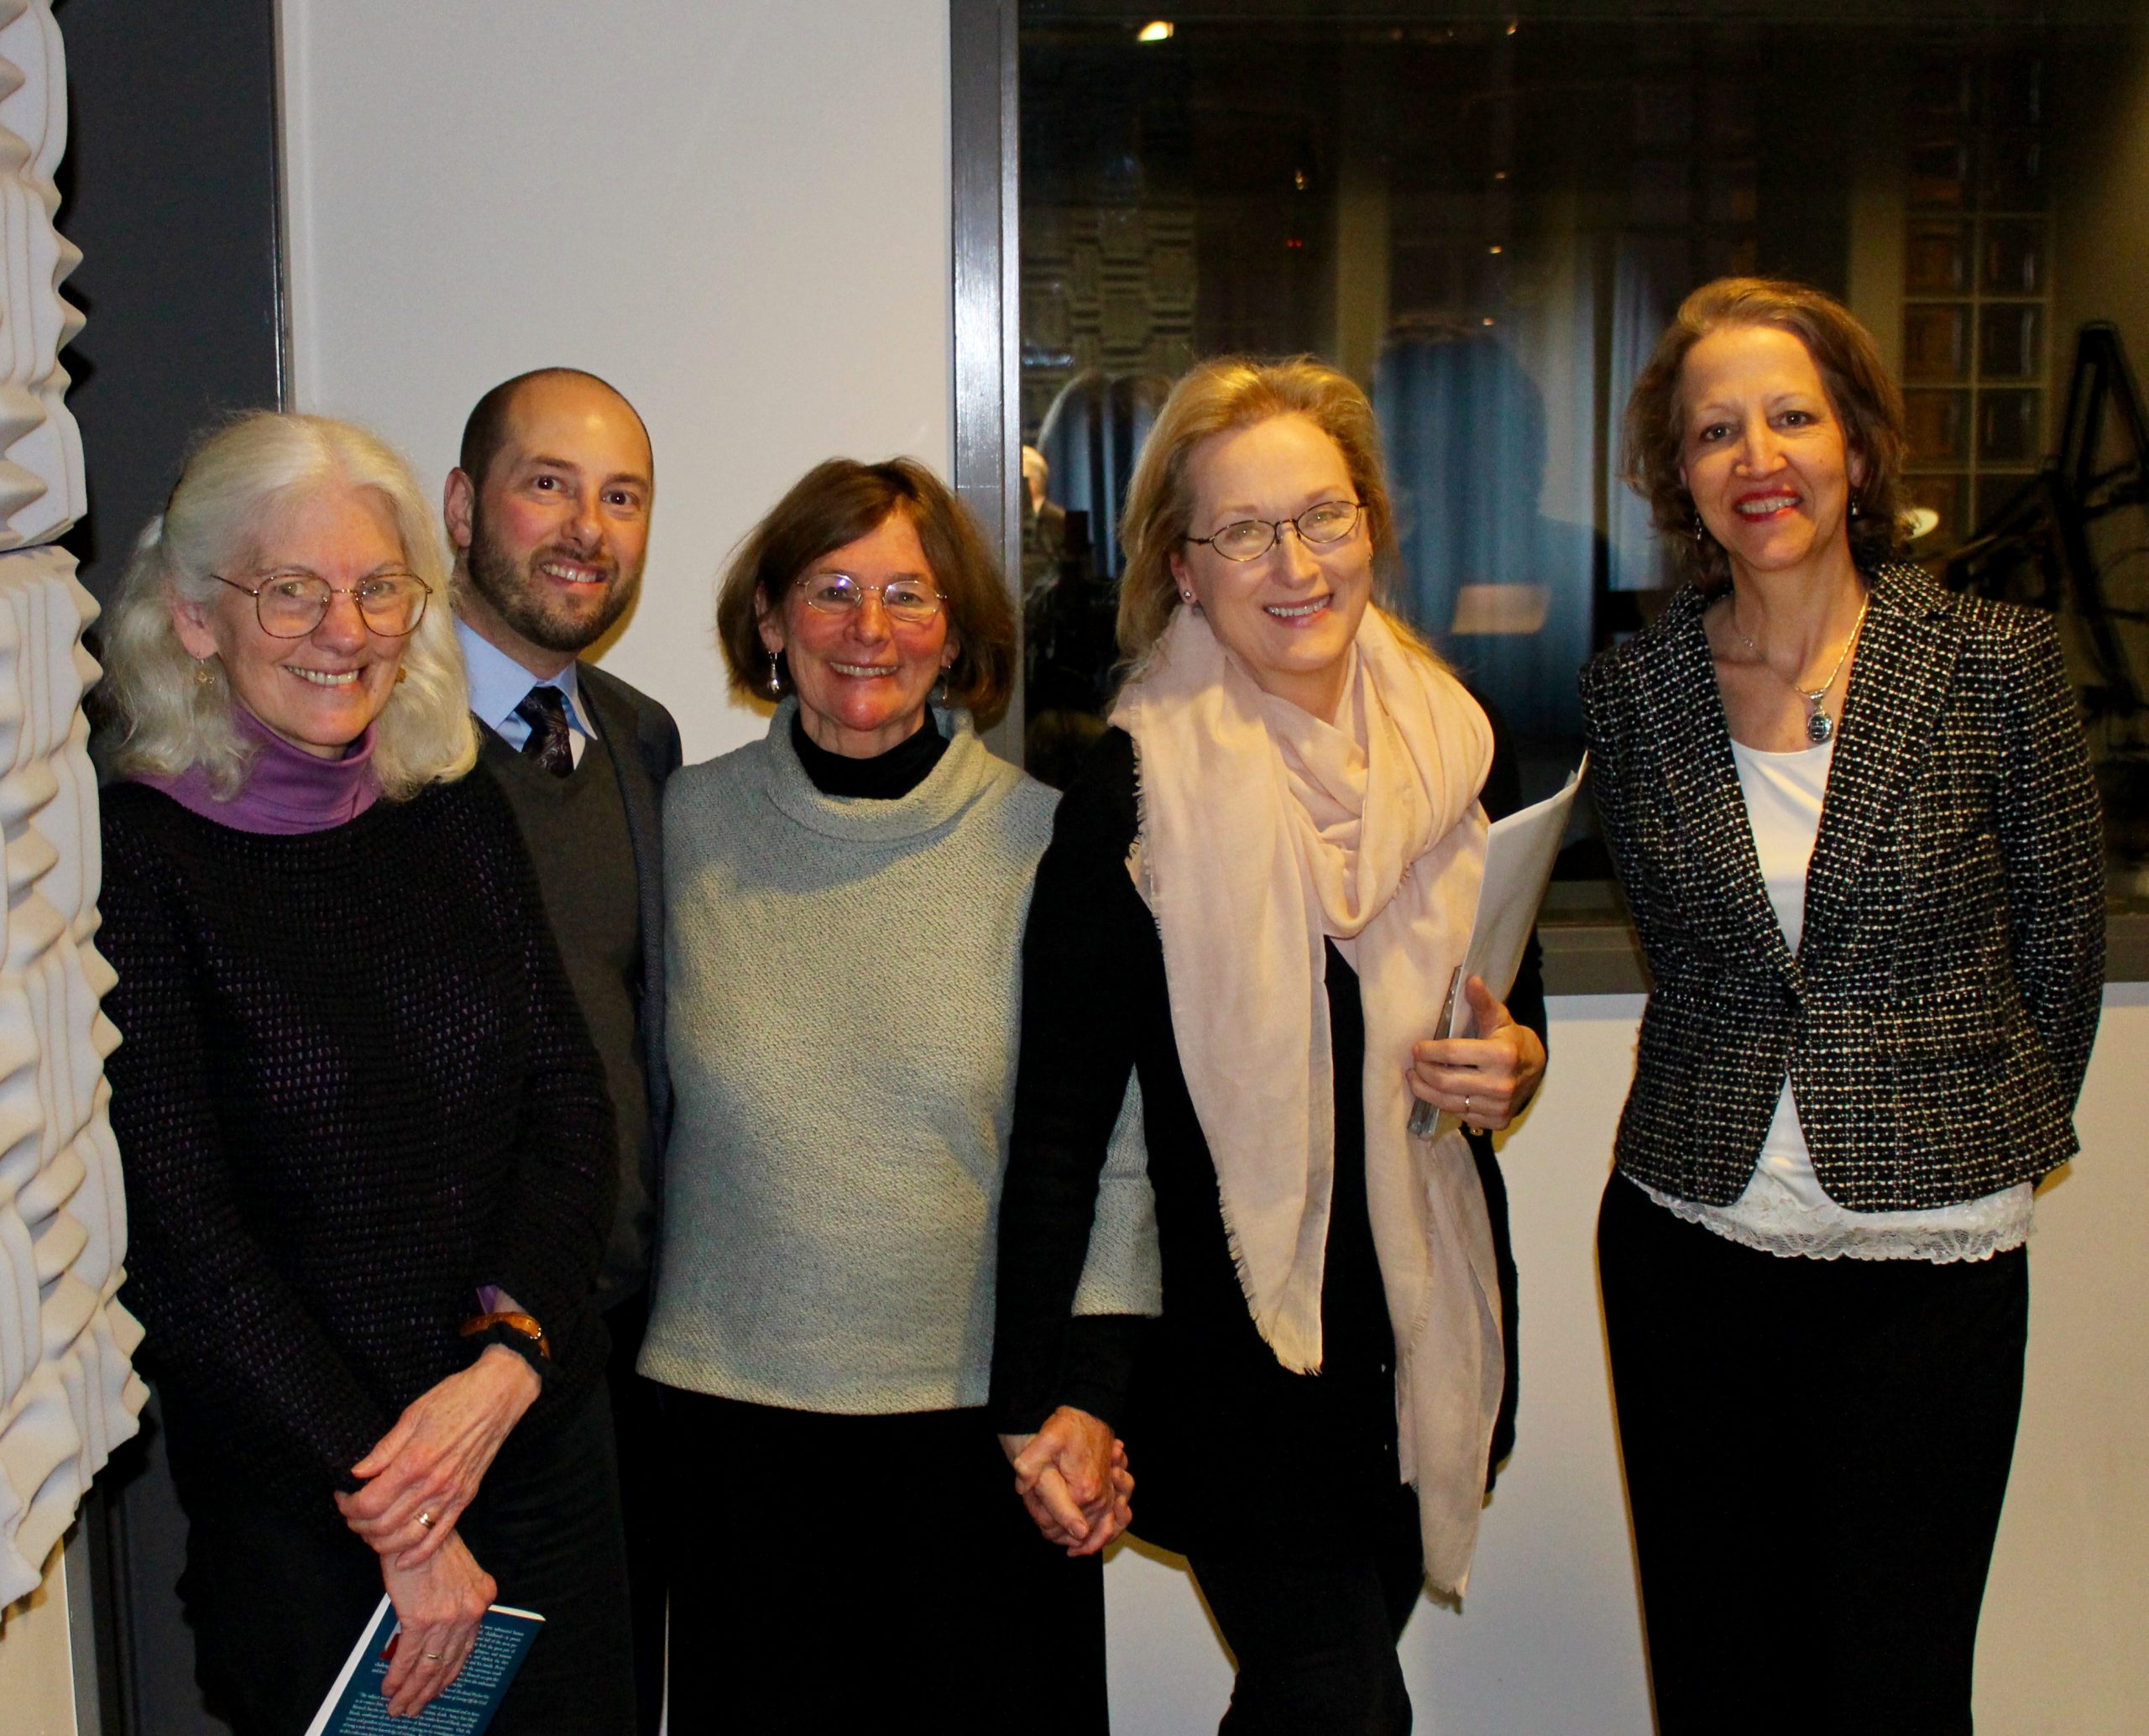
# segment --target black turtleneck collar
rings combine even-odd
[[[855,758],[831,752],[813,742],[804,729],[801,718],[794,713],[791,726],[792,742],[802,766],[819,792],[830,797],[890,800],[907,796],[928,776],[949,745],[928,706],[922,726],[894,747],[874,757]]]

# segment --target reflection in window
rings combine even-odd
[[[1316,353],[1362,381],[1380,414],[1398,508],[1395,603],[1508,719],[1532,795],[1556,788],[1581,751],[1575,669],[1594,649],[1637,627],[1660,602],[1667,572],[1642,505],[1618,481],[1618,421],[1629,389],[1674,306],[1698,282],[1735,270],[1802,278],[1843,298],[1873,330],[1907,389],[1919,557],[1956,582],[2013,593],[2068,616],[2115,838],[2115,892],[2149,892],[2149,510],[2114,437],[2073,507],[2041,485],[2082,325],[2115,321],[2114,355],[2149,353],[2149,275],[2128,250],[2149,191],[2149,27],[2120,7],[2079,13],[1900,0],[1877,24],[1597,15],[1565,21],[1446,18],[1423,6],[1308,18],[1303,8],[1250,3],[1150,44],[1073,0],[1022,4],[1022,416],[1038,497],[1026,510],[1025,581],[1032,769],[1059,776],[1096,731],[1111,694],[1115,527],[1134,459],[1163,394],[1197,356]],[[1562,859],[1562,876],[1585,883],[1606,873],[1583,821]],[[1578,882],[1562,895],[1577,910],[1603,896]],[[2037,548],[2074,551],[2057,578]]]

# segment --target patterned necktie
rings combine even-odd
[[[515,708],[515,714],[530,725],[530,735],[521,750],[524,756],[535,761],[554,776],[566,778],[573,770],[570,727],[567,719],[564,696],[557,687],[538,684]]]

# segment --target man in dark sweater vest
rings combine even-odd
[[[620,1137],[620,1200],[597,1294],[613,1341],[609,1374],[626,1523],[641,1731],[656,1731],[661,1700],[665,1603],[656,1387],[633,1373],[645,1326],[670,1095],[664,1054],[661,792],[682,756],[676,724],[661,705],[577,656],[617,622],[637,593],[645,557],[654,481],[651,444],[637,412],[607,383],[578,370],[547,368],[495,386],[472,410],[445,494],[445,521],[455,553],[454,604],[482,745],[480,774],[494,777],[517,814],[564,962],[607,1075]]]

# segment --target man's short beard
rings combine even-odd
[[[465,558],[465,575],[471,587],[508,626],[532,645],[556,653],[578,654],[601,638],[616,623],[633,601],[638,589],[639,574],[628,575],[616,569],[602,609],[592,619],[562,619],[548,613],[529,573],[494,542],[481,514],[473,508],[470,542]]]

